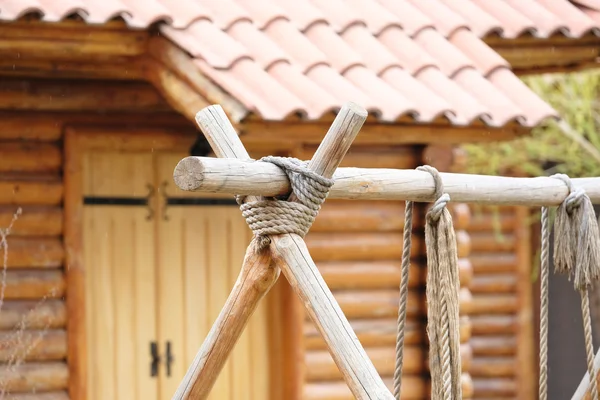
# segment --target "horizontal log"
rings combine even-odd
[[[372,319],[350,320],[350,324],[363,347],[377,347],[394,346],[396,342],[397,323],[397,319],[388,318],[386,319]],[[418,345],[423,343],[426,337],[425,326],[419,321],[411,320],[407,320],[405,332],[405,345]],[[304,342],[306,350],[327,350],[325,342],[311,321],[307,321],[304,325]]]
[[[62,167],[62,152],[60,148],[57,144],[42,143],[36,142],[0,142],[0,173],[13,172],[38,173],[53,173],[58,174]]]
[[[452,202],[448,203],[447,207],[451,214],[453,222],[453,225],[456,230],[466,230],[470,226],[471,220],[471,212],[468,204]]]
[[[471,376],[475,378],[478,377],[513,377],[518,370],[516,360],[514,357],[507,356],[509,357],[476,357],[472,360],[470,372]]]
[[[515,235],[511,233],[479,232],[470,232],[471,246],[472,252],[513,252],[516,247],[516,239]]]
[[[469,256],[475,274],[501,273],[516,272],[517,266],[518,264],[517,255],[513,253],[477,253],[473,252]]]
[[[401,202],[385,202],[377,203],[366,201],[327,201],[324,204],[311,228],[310,232],[377,232],[402,231],[404,226],[404,204]],[[413,220],[413,226],[420,226],[419,214],[415,212]]]
[[[312,351],[306,352],[305,358],[306,372],[306,378],[308,382],[315,381],[329,381],[342,379],[342,376],[329,352],[325,351]],[[395,347],[376,347],[365,349],[368,355],[378,372],[382,376],[393,376],[395,365]],[[406,346],[404,350],[404,358],[403,373],[410,375],[419,374],[425,371],[425,361],[426,353],[424,349],[418,346]]]
[[[398,312],[399,290],[371,290],[369,291],[338,291],[333,294],[341,308],[348,319],[396,317]],[[420,316],[426,316],[426,301],[424,293],[420,291],[409,291],[407,299],[407,317],[412,318]],[[459,301],[461,315],[468,315],[473,307],[472,297],[468,289],[461,288],[459,294]]]
[[[507,334],[511,335],[516,333],[518,329],[518,321],[516,316],[512,315],[487,315],[484,314],[480,315],[470,315],[470,320],[472,328],[472,334],[474,337],[479,336],[483,336]]]
[[[401,273],[401,260],[379,260],[377,261],[332,261],[320,262],[318,266],[321,273],[331,290],[348,289],[384,289],[399,288]],[[426,281],[427,269],[423,261],[412,262],[409,274],[409,288],[415,288],[424,286]],[[469,286],[473,277],[472,268],[469,260],[465,258],[461,258],[458,263],[459,273],[459,278],[462,286]]]
[[[28,206],[30,207],[22,207],[22,211],[14,223],[11,230],[10,236],[60,236],[63,232],[63,212],[61,207]],[[17,206],[0,206],[0,227],[8,227],[12,220],[18,208]]]
[[[69,400],[69,394],[65,391],[52,391],[54,392],[34,393],[17,393],[11,394],[6,396],[6,400]]]
[[[46,329],[53,329],[62,328],[66,326],[67,315],[65,302],[60,300],[23,301],[7,300],[3,304],[0,310],[0,330],[7,330]]]
[[[307,382],[304,386],[303,400],[356,400],[347,385],[342,381],[326,381],[322,382]],[[402,378],[402,400],[420,400],[427,397],[429,381],[425,376],[404,374]],[[389,378],[383,380],[389,389],[393,390],[393,379]]]
[[[38,237],[26,237],[16,236],[8,238],[8,251],[7,264],[8,268],[57,268],[63,265],[65,255],[62,240],[58,238]]]
[[[360,145],[351,147],[339,166],[344,167],[351,167],[390,168],[407,169],[416,167],[420,163],[418,150],[412,146],[395,146]],[[317,147],[316,145],[305,145],[299,151],[295,152],[294,156],[301,159],[307,160],[311,159]]]
[[[63,270],[9,270],[6,274],[5,299],[14,300],[38,299],[45,298],[60,298],[64,296],[66,287],[65,276]]]
[[[516,312],[518,308],[518,299],[516,294],[474,294],[471,305],[470,315],[495,314],[511,314]]]
[[[306,244],[315,262],[324,261],[365,260],[375,260],[400,259],[402,254],[403,242],[402,233],[318,233],[309,233],[305,239]],[[411,254],[412,257],[418,256],[423,242],[422,237],[413,234]]]
[[[306,377],[307,381],[316,381],[339,380],[342,376],[328,351],[308,351],[305,356],[306,370]],[[369,357],[379,373],[382,377],[389,376],[393,376],[395,367],[395,346],[388,347],[373,347],[365,349]],[[427,351],[422,346],[405,346],[404,351],[404,361],[402,370],[404,374],[411,375],[425,373],[428,369]],[[469,345],[461,345],[461,364],[463,370],[468,370],[471,363],[472,353]]]
[[[474,356],[506,356],[515,355],[517,351],[517,340],[515,336],[474,336],[470,341]]]
[[[52,181],[38,181],[16,180],[0,180],[0,205],[14,205],[18,206],[37,205],[49,205],[56,206],[61,205],[63,193],[63,186],[62,181],[57,179]]]
[[[18,360],[23,361],[38,361],[61,360],[65,359],[67,355],[67,336],[65,330],[27,330],[23,331],[0,331],[0,361],[10,363]]]
[[[333,294],[348,319],[397,317],[398,312],[399,290],[372,290],[370,291],[339,291]],[[407,318],[413,318],[425,315],[426,310],[425,303],[424,294],[418,291],[409,291],[407,299]]]
[[[34,363],[24,363],[16,365],[0,365],[0,384],[8,393],[23,392],[38,392],[62,390],[67,389],[69,373],[67,364],[64,362],[36,362]]]
[[[509,232],[514,230],[517,222],[514,213],[508,212],[498,212],[497,214],[492,212],[484,212],[472,211],[470,222],[468,229],[469,232],[483,232],[490,231]]]
[[[474,276],[474,277],[469,288],[473,294],[486,293],[516,293],[517,289],[517,274],[504,274],[482,275],[479,274]]]
[[[473,383],[474,395],[476,398],[497,399],[507,398],[505,399],[514,398],[517,394],[517,386],[516,379],[504,378],[485,378],[473,377]]]
[[[279,168],[273,164],[235,159],[223,159],[204,157],[187,157],[179,162],[174,172],[175,183],[183,190],[249,195],[277,196],[289,193],[290,185],[286,176]],[[445,191],[449,194],[453,202],[467,203],[539,206],[555,206],[561,204],[569,192],[565,184],[560,180],[548,177],[520,178],[465,174],[441,173]],[[336,182],[330,191],[329,198],[393,200],[410,200],[424,202],[435,202],[433,177],[427,172],[414,170],[363,168],[338,168],[334,176]],[[577,178],[572,180],[573,185],[583,188],[594,203],[600,203],[600,178]]]
[[[0,108],[8,110],[24,110],[57,111],[71,110],[100,112],[105,111],[142,111],[151,112],[172,110],[156,89],[149,83],[115,81],[96,82],[85,80],[74,81],[70,80],[18,79],[7,79],[0,80]],[[0,54],[2,49],[0,44]]]

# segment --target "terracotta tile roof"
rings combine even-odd
[[[131,28],[146,28],[159,21],[162,34],[187,51],[201,71],[242,103],[249,111],[269,120],[280,120],[297,113],[309,119],[317,119],[334,110],[347,100],[358,102],[383,121],[390,122],[409,114],[418,122],[428,122],[443,116],[460,126],[480,120],[491,126],[502,126],[514,121],[526,126],[533,126],[556,113],[532,92],[511,72],[508,63],[481,40],[483,36],[495,34],[508,39],[528,34],[544,38],[557,34],[573,37],[600,32],[600,0],[197,0],[0,0],[0,19],[13,20],[31,12],[40,12],[43,20],[57,21],[76,13],[89,23],[103,23],[120,16]]]

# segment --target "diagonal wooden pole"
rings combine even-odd
[[[297,293],[308,302],[309,313],[326,339],[334,358],[352,391],[358,399],[393,399],[367,356],[334,298],[311,260],[303,240],[297,235],[271,236],[272,249],[287,249],[286,254],[291,254],[306,260],[314,267],[310,277],[303,277],[307,267],[301,263],[295,266],[293,258],[278,257],[278,263],[284,270]],[[266,266],[266,259],[252,264],[252,268],[246,268],[246,260],[252,260],[253,250],[249,248],[238,282],[176,393],[174,399],[194,398],[202,399],[207,396],[224,363],[260,300],[277,279],[278,269],[272,265]],[[325,177],[331,177],[366,119],[366,112],[353,104],[349,104],[343,107],[309,165],[309,169]],[[200,112],[196,119],[205,133],[217,156],[248,157],[240,141],[220,107],[212,106]],[[181,189],[190,185],[194,175],[193,171],[197,166],[192,158],[183,159],[176,169],[175,181]],[[270,269],[268,282],[262,281],[263,285],[247,285],[245,277],[254,269]],[[285,244],[288,238],[299,245],[288,247],[275,244]],[[289,201],[295,201],[295,195],[290,195]]]

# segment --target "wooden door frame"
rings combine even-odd
[[[183,134],[167,128],[142,128],[132,129],[120,127],[110,127],[102,128],[82,126],[65,128],[63,148],[64,150],[63,201],[67,319],[67,331],[68,339],[67,360],[69,371],[68,393],[71,400],[86,400],[88,391],[87,379],[88,351],[87,347],[85,287],[85,266],[83,260],[83,155],[89,150],[130,152],[137,151],[188,151],[196,138],[197,133]],[[278,337],[279,346],[269,349],[271,362],[283,362],[280,368],[269,371],[271,397],[283,394],[285,398],[292,400],[301,399],[304,381],[303,377],[304,351],[302,343],[303,312],[288,282],[279,282],[276,294],[283,304],[268,304],[269,321],[277,318],[284,322],[278,328],[270,332]],[[274,353],[281,349],[290,356],[283,360]],[[282,145],[272,146],[265,146],[263,150],[281,150]],[[289,319],[290,313],[295,316]]]
[[[68,387],[69,395],[72,400],[83,400],[87,398],[87,347],[85,285],[85,266],[83,260],[83,155],[89,150],[110,151],[187,151],[195,139],[195,135],[176,133],[167,129],[138,129],[116,128],[66,127],[64,137],[64,161],[63,182],[64,186],[63,201],[66,289],[67,325],[67,335],[68,339],[67,360],[69,371],[69,382]]]

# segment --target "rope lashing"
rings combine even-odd
[[[328,179],[307,169],[308,162],[289,157],[266,156],[257,161],[271,163],[281,168],[288,178],[293,192],[298,200],[290,203],[287,198],[270,198],[244,203],[245,196],[235,196],[244,217],[254,234],[259,250],[269,245],[268,236],[291,233],[304,237],[308,232],[329,192],[334,183],[334,179]]]
[[[431,397],[436,399],[451,400],[462,399],[461,374],[460,336],[459,327],[459,291],[460,287],[456,239],[451,215],[446,206],[450,199],[449,195],[444,192],[442,179],[437,169],[430,166],[420,166],[418,170],[429,172],[434,180],[436,201],[427,213],[425,228],[427,259],[427,275],[426,290],[428,313],[428,322],[427,331],[430,341],[429,360],[432,382]]]
[[[569,280],[573,277],[575,289],[580,292],[588,372],[590,377],[595,377],[593,342],[588,290],[600,277],[600,233],[591,200],[581,188],[575,188],[567,175],[561,174],[551,176],[564,182],[569,190],[569,194],[557,210],[555,226],[554,260],[556,273],[568,274]],[[592,399],[598,399],[598,390],[596,380],[592,378],[590,383]]]

